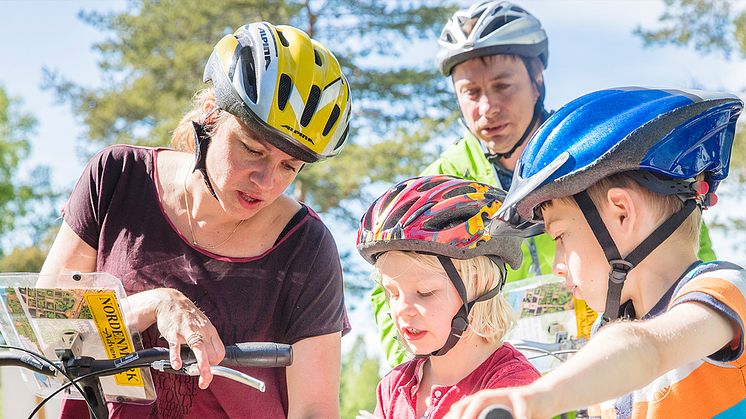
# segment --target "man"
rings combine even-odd
[[[449,174],[508,189],[511,184],[514,169],[528,140],[549,115],[544,106],[545,89],[543,73],[548,63],[548,38],[539,20],[519,6],[505,1],[488,0],[477,3],[466,9],[457,11],[446,24],[439,39],[438,64],[443,75],[451,77],[466,131],[463,138],[442,153],[440,157],[423,171],[420,175]],[[553,241],[545,234],[523,241],[523,263],[518,270],[508,270],[508,282],[538,275],[550,274],[555,251]],[[370,295],[388,361],[393,366],[403,362],[404,354],[395,340],[396,332],[388,316],[388,310],[380,286]],[[707,231],[703,224],[699,257],[704,260],[714,260]]]

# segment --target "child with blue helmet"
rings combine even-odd
[[[519,418],[537,418],[587,406],[592,416],[621,418],[746,417],[746,358],[743,339],[746,314],[746,270],[729,262],[704,263],[696,258],[701,210],[715,204],[718,184],[727,177],[737,118],[744,103],[733,95],[687,90],[620,88],[595,92],[572,101],[548,119],[529,142],[517,166],[511,190],[491,228],[494,233],[519,227],[528,232],[531,226],[543,222],[545,231],[556,241],[557,249],[553,271],[562,277],[577,297],[585,299],[592,308],[603,313],[600,329],[579,353],[555,370],[530,385],[508,390],[484,390],[453,405],[448,417],[473,418],[491,404],[504,404]]]

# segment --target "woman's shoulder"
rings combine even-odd
[[[134,176],[144,176],[148,177],[152,175],[153,163],[153,148],[133,146],[121,144],[117,144],[108,146],[100,150],[90,158],[81,176],[98,184],[115,184],[124,179],[128,179]]]
[[[104,147],[94,155],[100,158],[125,159],[128,157],[145,158],[152,158],[153,154],[157,149],[151,147],[139,146],[124,144],[115,144]]]
[[[156,149],[149,147],[135,146],[123,144],[116,144],[105,147],[93,155],[88,163],[90,168],[99,172],[121,172],[134,167],[144,168],[149,172],[151,171],[154,153]]]
[[[316,237],[312,240],[318,240],[318,236],[327,236],[331,237],[330,229],[313,208],[286,195],[282,195],[278,200],[278,208],[276,209],[281,214],[279,218],[283,219],[282,225],[286,225],[285,231],[286,235],[293,235],[298,234],[305,237],[309,235]]]

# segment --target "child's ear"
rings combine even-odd
[[[606,196],[605,209],[607,215],[605,222],[610,230],[616,230],[629,237],[638,229],[639,217],[639,202],[641,202],[642,197],[635,193],[636,191],[624,188],[615,187],[609,189]]]

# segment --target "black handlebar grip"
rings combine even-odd
[[[505,406],[493,404],[489,406],[482,410],[477,419],[513,419],[513,416],[510,410],[508,410]]]
[[[10,352],[0,353],[0,366],[12,366],[21,367],[44,375],[51,376],[56,374],[57,370],[45,362],[36,357],[26,354],[21,354]]]
[[[291,345],[271,342],[249,342],[226,346],[226,355],[220,365],[228,367],[253,367],[268,368],[285,367],[292,364],[292,349]]]

